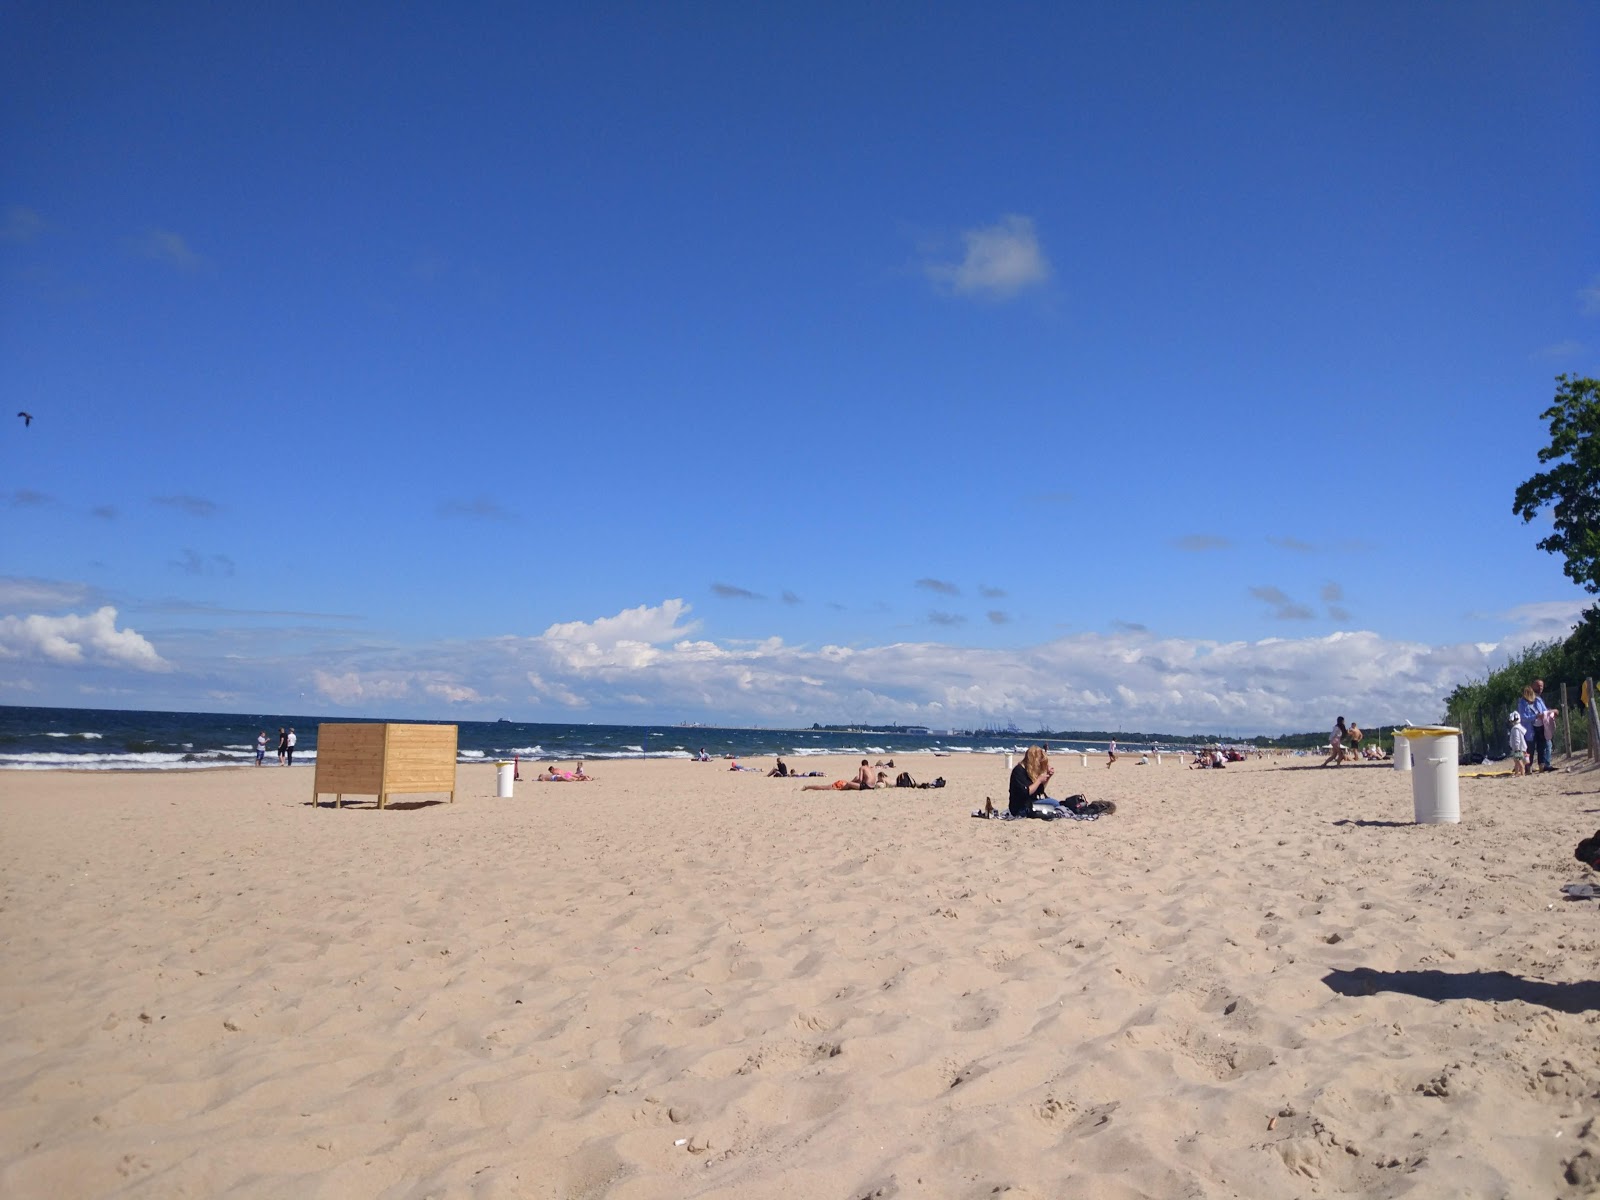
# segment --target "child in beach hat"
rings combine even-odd
[[[1510,746],[1510,752],[1513,762],[1512,775],[1524,775],[1527,771],[1526,761],[1527,755],[1527,740],[1521,722],[1520,714],[1513,710],[1508,717],[1508,734]]]

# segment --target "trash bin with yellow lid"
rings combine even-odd
[[[1458,762],[1461,729],[1452,727],[1409,727],[1395,730],[1396,737],[1406,739],[1412,762],[1412,785],[1415,823],[1460,823]]]

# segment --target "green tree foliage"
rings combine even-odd
[[[1553,532],[1537,544],[1540,549],[1565,557],[1564,573],[1591,593],[1600,592],[1600,381],[1590,378],[1570,378],[1565,374],[1558,376],[1555,403],[1540,416],[1549,422],[1551,443],[1537,453],[1540,463],[1555,465],[1525,481],[1516,491],[1512,511],[1527,523],[1546,507],[1553,506]]]

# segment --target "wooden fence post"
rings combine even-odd
[[[1571,738],[1571,731],[1567,684],[1564,681],[1561,685],[1561,713],[1563,722],[1566,748],[1565,757],[1571,757],[1573,753],[1573,746]]]
[[[1589,694],[1589,709],[1586,714],[1589,719],[1589,762],[1600,763],[1600,696],[1595,696],[1595,681],[1587,677],[1584,681],[1584,691]]]

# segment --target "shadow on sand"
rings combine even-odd
[[[1370,996],[1382,991],[1399,992],[1438,1002],[1453,1000],[1475,1000],[1497,1002],[1518,1000],[1566,1013],[1579,1013],[1600,1010],[1600,980],[1574,983],[1549,983],[1527,979],[1502,971],[1451,973],[1435,970],[1399,971],[1380,971],[1364,968],[1351,970],[1333,970],[1322,978],[1330,989],[1347,996]]]
[[[378,810],[378,805],[376,799],[364,799],[354,800],[347,798],[337,808],[334,800],[320,800],[314,801],[315,807],[340,810]],[[404,801],[390,800],[384,807],[384,811],[395,810],[413,810],[447,803],[443,800],[430,799]]]
[[[1388,760],[1347,762],[1327,767],[1327,771],[1365,769],[1394,770],[1392,762]],[[1321,763],[1305,763],[1301,764],[1287,764],[1281,765],[1276,769],[1294,771],[1317,770],[1325,769]]]

